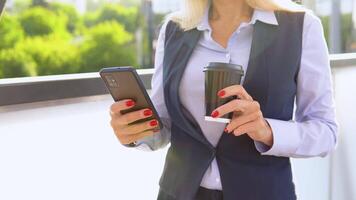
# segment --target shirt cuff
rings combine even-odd
[[[273,136],[273,143],[272,148],[260,142],[255,141],[255,146],[258,151],[263,155],[283,156],[288,157],[294,154],[297,150],[301,140],[301,136],[298,130],[297,123],[293,121],[286,121],[266,118],[266,119],[270,126],[272,130]]]
[[[145,139],[140,139],[142,140],[137,140],[136,142],[129,144],[124,144],[125,147],[132,148],[144,151],[153,151],[153,149],[143,140]],[[157,134],[159,134],[158,132]]]
[[[144,151],[152,151],[151,147],[147,144],[143,142],[139,142],[135,143],[129,144],[124,144],[125,147],[138,149]]]

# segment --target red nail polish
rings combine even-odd
[[[210,115],[214,118],[218,117],[219,113],[218,111],[215,111]]]
[[[158,124],[157,120],[154,120],[149,123],[151,127],[152,126],[156,126]]]
[[[222,97],[227,93],[223,90],[222,90],[218,92],[218,96],[221,97]]]
[[[136,103],[132,100],[128,100],[127,102],[126,100],[126,106],[129,107],[136,105],[134,104]]]
[[[228,129],[226,128],[225,127],[224,132],[228,133]]]
[[[151,116],[152,115],[152,111],[149,109],[148,109],[143,112],[144,116]]]

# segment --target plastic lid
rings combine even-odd
[[[243,76],[244,72],[244,71],[241,65],[233,64],[229,63],[211,62],[207,65],[209,66],[204,67],[204,69],[203,71],[211,70],[214,71],[214,70],[219,71],[229,71],[242,74]]]

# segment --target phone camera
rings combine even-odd
[[[105,77],[107,81],[109,86],[112,87],[118,87],[118,85],[116,81],[113,76],[105,76]]]

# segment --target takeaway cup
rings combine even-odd
[[[227,114],[218,118],[211,117],[211,113],[217,108],[222,105],[237,97],[220,98],[217,94],[220,90],[233,85],[239,85],[244,74],[244,71],[241,65],[227,63],[211,62],[204,68],[205,78],[205,110],[206,108],[205,120],[210,121],[225,123],[229,123],[232,118],[232,113]]]

